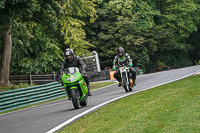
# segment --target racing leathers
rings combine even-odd
[[[61,68],[60,71],[60,77],[62,77],[63,71],[65,68],[74,67],[80,68],[79,69],[84,79],[85,80],[88,87],[88,95],[91,96],[90,88],[90,84],[88,75],[87,75],[85,70],[86,66],[86,65],[83,61],[79,56],[73,55],[73,60],[69,61],[65,58],[62,62]]]
[[[115,56],[113,63],[113,70],[117,70],[116,71],[114,74],[115,79],[120,82],[121,81],[121,77],[119,67],[124,66],[124,65],[129,66],[129,72],[131,73],[131,77],[133,81],[133,84],[136,85],[135,83],[136,77],[136,72],[134,68],[131,66],[133,66],[132,59],[131,59],[129,54],[128,53],[124,53],[123,56],[120,57],[119,55]]]

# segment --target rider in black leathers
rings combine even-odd
[[[65,58],[62,63],[60,71],[60,75],[62,78],[62,75],[64,68],[73,67],[77,67],[79,68],[82,75],[84,79],[85,80],[88,87],[88,95],[91,96],[92,96],[90,89],[90,84],[88,75],[87,75],[85,70],[86,66],[86,65],[79,56],[74,55],[73,50],[70,48],[66,48],[68,49],[64,50],[64,54]]]
[[[117,68],[123,64],[127,64],[125,65],[129,66],[129,70],[132,75],[132,77],[131,77],[133,81],[134,86],[136,86],[135,79],[136,81],[136,72],[134,68],[131,66],[133,66],[132,59],[131,59],[129,54],[127,53],[125,53],[124,49],[121,47],[119,47],[118,50],[118,54],[119,55],[115,56],[113,63],[113,70],[117,70],[116,71],[114,74],[115,80],[116,78],[118,82],[119,80],[119,85],[117,86],[121,86],[122,85],[121,81],[120,70]]]

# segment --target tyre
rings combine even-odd
[[[127,78],[126,77],[122,79],[123,85],[124,88],[127,93],[129,90],[129,88],[127,84]]]
[[[77,90],[73,89],[71,90],[72,102],[75,109],[79,109],[79,105],[80,103],[79,98],[77,94]]]

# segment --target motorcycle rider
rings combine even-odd
[[[86,65],[80,57],[76,55],[74,55],[73,50],[74,49],[68,48],[64,50],[64,53],[65,59],[63,59],[63,60],[60,71],[60,77],[62,74],[64,69],[70,67],[78,67],[84,79],[85,80],[88,87],[88,95],[91,96],[92,96],[90,89],[90,84],[88,75],[87,75],[85,70],[86,66]]]
[[[114,74],[114,78],[118,81],[119,81],[119,83],[118,87],[122,86],[122,83],[120,74],[120,70],[118,68],[124,64],[127,64],[129,67],[129,71],[132,75],[132,77],[131,77],[133,81],[134,86],[136,86],[135,79],[136,81],[136,72],[134,68],[131,66],[133,66],[132,59],[131,59],[129,54],[127,52],[126,54],[123,47],[119,47],[117,50],[118,54],[119,55],[115,56],[113,63],[113,70],[117,70],[116,71]]]

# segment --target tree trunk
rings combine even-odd
[[[3,45],[2,51],[0,69],[1,67],[0,72],[0,86],[10,86],[11,84],[9,80],[10,68],[11,53],[12,51],[12,42],[11,33],[11,29],[4,29],[2,39],[2,47]]]

